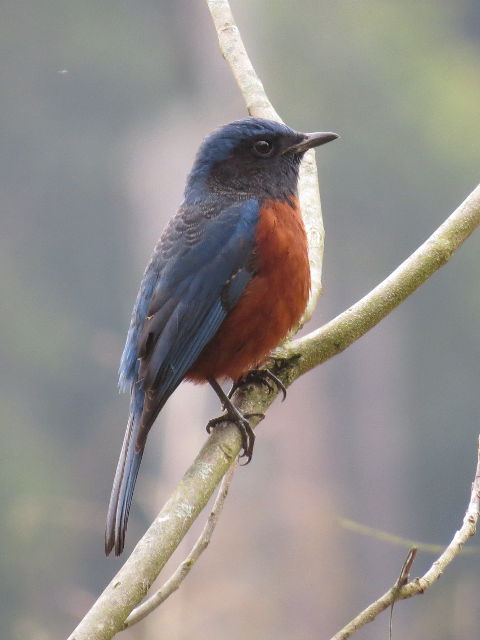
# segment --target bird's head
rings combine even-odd
[[[204,140],[197,154],[194,165],[187,181],[186,197],[203,196],[205,188],[217,193],[226,193],[243,197],[286,199],[296,193],[299,165],[304,154],[307,150],[338,138],[337,134],[329,132],[300,133],[280,123],[264,119],[252,117],[232,122],[217,129]]]

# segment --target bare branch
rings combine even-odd
[[[480,184],[466,199],[424,243],[393,272],[389,276],[362,299],[322,327],[279,348],[276,353],[283,358],[297,357],[296,376],[306,372],[344,350],[377,324],[410,295],[442,266],[446,264],[455,252],[480,224]]]
[[[250,115],[283,122],[267,96],[265,90],[250,60],[235,22],[228,0],[206,0],[218,37],[220,49],[231,70],[243,97]],[[324,232],[315,154],[312,149],[305,156],[301,166],[299,184],[299,200],[308,240],[311,277],[311,290],[309,302],[301,322],[302,326],[310,319],[316,306],[322,291],[321,283],[324,242]]]
[[[150,597],[144,602],[133,610],[125,622],[124,628],[130,627],[144,618],[159,606],[171,595],[178,589],[200,556],[209,544],[214,530],[218,522],[220,516],[237,466],[238,460],[236,460],[230,467],[224,476],[221,483],[214,503],[208,519],[199,537],[195,543],[186,559],[180,564],[172,575],[155,594]]]
[[[247,109],[250,115],[282,122],[280,117],[269,100],[264,89],[263,85],[255,71],[247,53],[238,28],[235,22],[228,0],[206,0],[217,34],[221,52],[229,66],[245,101]]]
[[[130,613],[144,598],[152,584],[211,496],[215,488],[227,470],[238,455],[240,448],[240,435],[238,429],[232,424],[224,424],[217,427],[156,518],[125,563],[71,635],[68,640],[108,640],[125,627],[124,623]]]
[[[424,593],[443,573],[447,567],[460,552],[463,546],[471,536],[475,535],[477,522],[480,515],[480,437],[479,435],[476,472],[472,486],[470,499],[461,528],[456,532],[452,540],[441,555],[421,578],[416,578],[406,584],[401,584],[402,580],[409,572],[413,559],[410,555],[405,564],[400,577],[392,588],[369,606],[330,639],[333,640],[346,640],[359,629],[375,619],[379,614],[390,606],[395,600],[406,599]]]
[[[394,586],[392,594],[392,603],[390,607],[389,632],[389,639],[392,640],[392,634],[393,612],[395,602],[397,599],[401,587],[408,583],[410,576],[410,572],[417,554],[417,548],[413,547],[409,551],[403,565],[398,579]]]

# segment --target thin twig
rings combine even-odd
[[[417,553],[417,548],[413,547],[409,551],[403,565],[399,576],[396,583],[393,588],[392,601],[390,608],[389,629],[389,640],[392,640],[392,633],[393,613],[394,605],[397,599],[401,587],[408,583],[410,576],[410,572]]]
[[[171,576],[162,586],[157,592],[133,610],[126,620],[124,628],[131,627],[149,614],[161,604],[178,589],[200,556],[209,544],[214,530],[217,524],[223,508],[233,477],[235,471],[238,465],[238,458],[231,466],[226,473],[223,478],[219,488],[218,493],[207,521],[199,537],[195,543],[187,557],[177,568]]]
[[[222,54],[228,64],[240,90],[250,115],[283,122],[271,103],[246,51],[238,28],[235,22],[228,0],[206,0],[217,34]],[[324,232],[318,178],[314,150],[306,153],[301,166],[298,191],[302,215],[308,240],[311,277],[311,292],[307,308],[301,321],[302,326],[310,319],[316,306],[322,291],[322,271],[324,240]]]
[[[365,609],[333,636],[330,640],[346,640],[359,629],[375,619],[379,614],[390,606],[395,600],[406,599],[424,593],[443,573],[447,567],[460,552],[463,546],[471,536],[475,535],[480,512],[480,435],[478,442],[477,464],[469,504],[461,527],[455,534],[452,540],[440,556],[423,576],[415,579],[399,587],[397,583],[388,591]]]

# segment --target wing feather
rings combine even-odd
[[[228,207],[218,199],[200,206],[183,206],[169,224],[156,247],[143,279],[134,309],[120,368],[119,385],[131,391],[130,415],[122,449],[118,463],[108,511],[105,544],[107,554],[114,548],[117,555],[122,552],[131,501],[147,435],[160,410],[217,331],[228,312],[235,304],[253,274],[252,261],[259,210],[259,201],[249,200],[233,203]]]

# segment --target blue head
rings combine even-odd
[[[335,139],[338,134],[330,133],[319,133],[307,134],[297,132],[283,124],[259,118],[252,117],[232,122],[217,129],[205,139],[199,149],[191,172],[188,178],[185,193],[186,199],[190,201],[204,196],[206,190],[238,197],[268,198],[285,199],[296,193],[299,165],[305,151]]]

